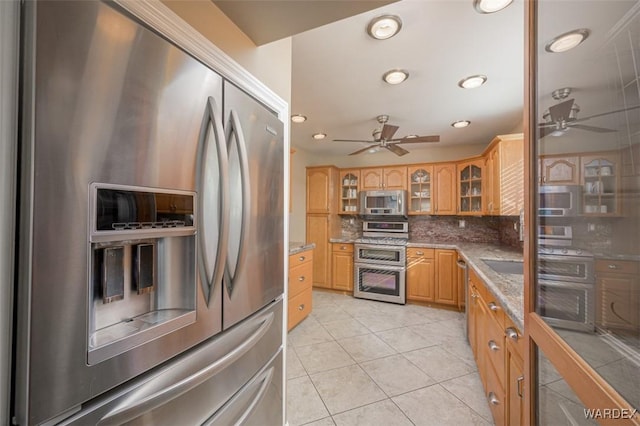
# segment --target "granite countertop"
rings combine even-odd
[[[309,243],[309,244],[302,242],[289,242],[289,255],[295,254],[315,248],[315,243]]]
[[[343,243],[348,244],[353,243],[355,242],[355,238],[350,237],[346,237],[342,236],[343,237],[334,237],[329,239],[329,243]]]
[[[509,260],[523,261],[522,252],[513,248],[489,243],[468,243],[464,242],[450,243],[423,242],[410,240],[407,247],[439,248],[446,249],[456,249],[465,261],[468,267],[472,267],[485,284],[487,288],[502,305],[506,313],[520,331],[524,331],[524,275],[498,273],[482,261],[482,259]]]

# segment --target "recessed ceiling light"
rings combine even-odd
[[[398,16],[392,15],[384,15],[373,19],[369,23],[367,27],[367,33],[372,37],[379,40],[383,40],[391,38],[399,32],[402,26],[402,22]]]
[[[394,70],[390,70],[383,74],[383,80],[389,84],[395,85],[404,82],[408,78],[409,74],[406,70],[396,69]]]
[[[462,128],[466,127],[470,125],[470,121],[466,120],[460,120],[452,123],[451,124],[452,127],[457,128]]]
[[[513,0],[474,0],[473,4],[476,11],[484,14],[493,13],[501,10],[505,8],[511,4]]]
[[[585,40],[589,35],[589,29],[578,29],[560,35],[556,37],[546,44],[545,49],[548,52],[555,53],[559,53],[567,51],[577,46]]]
[[[463,79],[458,82],[459,87],[463,88],[468,89],[476,88],[482,85],[487,81],[487,77],[484,75],[475,75]]]
[[[324,133],[316,133],[312,135],[313,139],[320,140],[324,139],[327,135]]]
[[[299,114],[296,114],[291,116],[291,121],[295,123],[302,123],[306,121],[307,119],[307,117],[303,115]]]

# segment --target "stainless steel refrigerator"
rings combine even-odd
[[[284,174],[283,124],[273,112],[228,81],[109,2],[27,1],[23,7],[22,93],[18,265],[13,391],[13,419],[21,424],[283,424],[283,408]]]

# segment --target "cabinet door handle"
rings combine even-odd
[[[299,259],[300,262],[302,262],[307,258],[304,256],[300,256]]]
[[[524,396],[523,391],[523,387],[524,377],[522,374],[521,376],[517,378],[517,393],[520,398],[523,398]]]
[[[499,399],[497,397],[493,392],[489,392],[488,396],[488,400],[490,404],[495,405],[499,405],[500,403]]]
[[[495,302],[490,302],[488,305],[489,309],[494,312],[496,312],[501,309],[500,308]]]
[[[508,338],[512,339],[514,341],[518,341],[519,337],[518,333],[516,329],[512,327],[507,327],[509,328],[506,328],[505,332]]]
[[[300,304],[298,308],[299,311],[303,311],[305,307],[305,304]]]
[[[299,277],[298,280],[300,282],[306,281],[305,280],[305,276],[303,275]]]
[[[618,266],[614,264],[608,264],[608,268],[613,270],[614,269],[618,269]]]
[[[424,254],[424,252],[420,251],[416,251],[416,255],[421,256],[425,255]]]
[[[500,348],[494,340],[490,340],[488,343],[488,346],[491,351],[498,351]]]

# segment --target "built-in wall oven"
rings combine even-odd
[[[408,226],[406,221],[365,221],[363,223],[363,238],[357,240],[354,246],[354,297],[395,303],[406,304],[406,244],[408,236]]]

